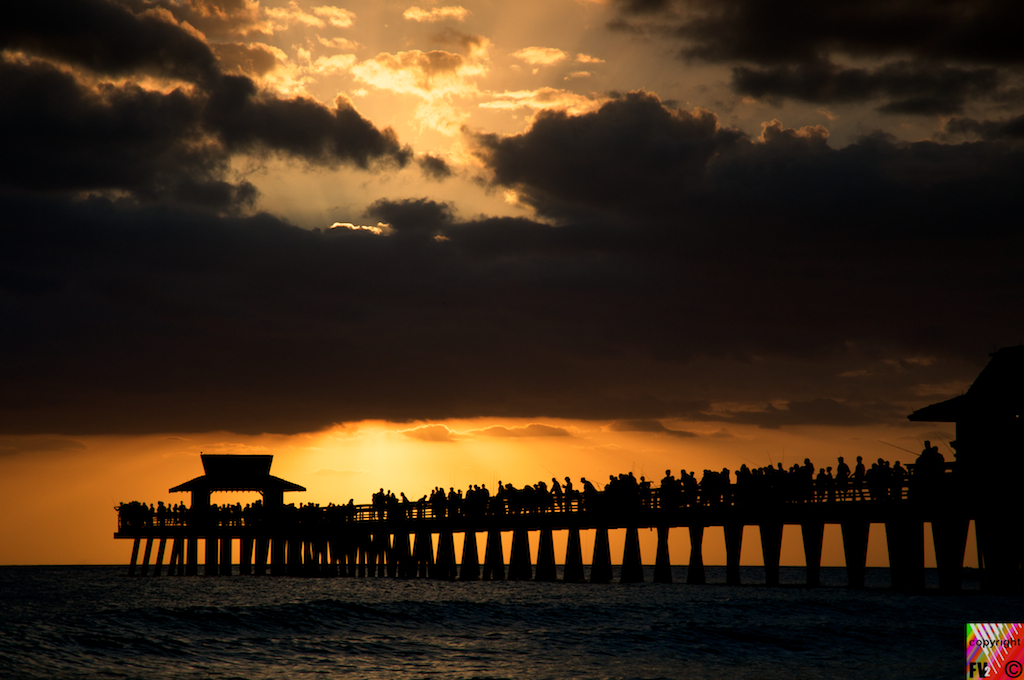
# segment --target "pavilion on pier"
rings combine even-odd
[[[262,494],[264,507],[279,507],[283,505],[283,493],[289,491],[306,491],[305,487],[282,479],[270,474],[273,455],[230,455],[200,454],[205,474],[171,488],[168,492],[192,492],[192,509],[210,507],[211,493],[228,491],[243,492],[255,491]]]

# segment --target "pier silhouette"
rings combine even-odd
[[[669,470],[657,487],[630,474],[611,477],[602,491],[585,478],[577,490],[569,478],[517,489],[503,484],[492,493],[481,485],[464,494],[439,489],[415,502],[380,491],[369,504],[285,506],[284,493],[304,488],[270,475],[272,455],[202,455],[205,474],[169,490],[192,493],[192,505],[154,506],[136,502],[120,505],[117,538],[134,540],[129,574],[161,575],[167,543],[171,544],[167,575],[199,574],[198,543],[205,541],[204,575],[229,574],[236,553],[241,575],[420,578],[476,580],[556,580],[553,531],[568,532],[563,580],[582,581],[585,576],[580,531],[596,532],[588,580],[608,583],[613,577],[609,530],[625,529],[620,582],[644,580],[638,530],[645,528],[658,531],[653,580],[672,582],[669,532],[686,529],[690,539],[687,583],[704,584],[703,538],[706,527],[724,528],[727,584],[739,584],[743,528],[751,525],[759,529],[766,585],[778,585],[783,526],[800,525],[808,585],[819,585],[824,525],[840,525],[849,586],[864,587],[870,524],[884,524],[893,588],[908,591],[922,590],[925,579],[925,522],[931,525],[940,590],[960,591],[970,520],[975,520],[982,589],[1016,593],[1021,587],[1021,546],[1016,531],[1002,532],[1008,512],[1016,510],[1015,489],[1022,474],[1019,384],[1024,376],[1024,347],[999,350],[966,395],[913,412],[911,421],[957,422],[956,462],[947,462],[929,441],[913,464],[890,466],[886,460],[851,466],[840,457],[834,468],[815,468],[809,460],[793,467],[708,471],[699,479],[683,470],[678,479]],[[263,499],[245,507],[211,505],[211,493],[219,491],[258,491]],[[540,532],[536,564],[531,561],[530,532]],[[503,556],[502,533],[512,533],[510,561]],[[480,559],[476,533],[485,533],[484,558]],[[461,558],[456,557],[455,534],[464,536]]]

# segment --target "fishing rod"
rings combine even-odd
[[[897,445],[893,443],[889,443],[888,441],[882,441],[882,439],[878,439],[888,446],[886,447],[891,447],[894,449],[899,449],[900,451],[904,451],[909,454],[913,454],[914,456],[918,456],[918,452],[911,451],[902,447],[897,447]]]

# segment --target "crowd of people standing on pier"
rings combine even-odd
[[[466,517],[602,510],[647,510],[730,505],[767,505],[779,503],[821,503],[904,500],[917,487],[919,493],[945,472],[945,460],[939,451],[927,441],[912,470],[880,458],[869,465],[858,455],[852,468],[841,455],[834,466],[816,468],[808,459],[787,469],[781,464],[751,468],[744,464],[734,473],[727,468],[717,471],[705,469],[700,477],[684,468],[677,479],[669,469],[656,489],[643,475],[638,480],[632,472],[610,476],[602,491],[584,477],[577,489],[569,476],[560,482],[557,478],[518,488],[499,480],[493,493],[485,484],[469,486],[464,493],[461,489],[437,487],[415,501],[382,488],[372,495],[370,507],[355,505],[354,499],[343,505],[302,504],[285,506],[283,511],[309,523],[322,519],[342,521]],[[181,504],[164,506],[133,502],[117,506],[122,527],[183,526],[195,512]],[[265,510],[259,500],[250,505],[211,505],[205,512],[205,520],[215,519],[220,526],[248,526],[260,520]]]

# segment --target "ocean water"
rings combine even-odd
[[[708,586],[685,585],[686,568],[676,568],[673,584],[646,583],[605,585],[526,582],[448,582],[386,579],[237,577],[128,577],[126,567],[0,567],[0,678],[250,678],[453,678],[466,679],[787,678],[963,678],[964,623],[974,621],[1018,621],[1024,618],[1024,598],[979,593],[905,595],[889,591],[887,569],[868,569],[868,589],[848,590],[843,569],[823,569],[823,588],[801,588],[802,569],[782,569],[783,587],[765,587],[761,568],[743,569],[744,586],[724,586],[724,569],[707,568]]]

